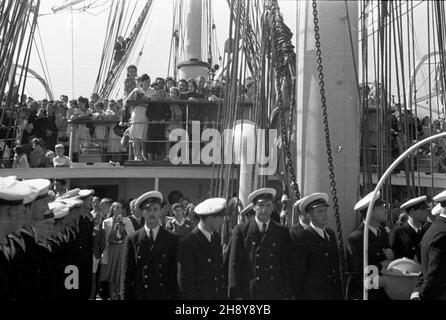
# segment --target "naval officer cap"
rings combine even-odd
[[[439,202],[431,211],[432,215],[436,216],[440,214],[441,212],[441,205]]]
[[[150,191],[140,196],[136,201],[135,206],[141,210],[153,203],[156,203],[161,204],[163,200],[163,196],[162,196],[161,192],[155,191]]]
[[[319,207],[323,206],[325,207],[329,207],[328,203],[329,199],[328,195],[325,193],[315,193],[305,197],[304,197],[299,205],[299,208],[302,213],[307,213],[309,209],[310,210]]]
[[[74,198],[78,196],[81,189],[77,188],[68,191],[62,195],[57,198],[58,199],[65,199]]]
[[[20,183],[21,182],[17,181],[15,176],[11,176],[9,177],[0,177],[0,205],[19,205],[24,204],[24,200],[28,197],[36,195],[35,191],[31,189],[28,185]]]
[[[59,220],[62,219],[69,214],[70,207],[67,205],[61,202],[55,201],[57,202],[52,202],[48,204],[51,212],[52,210],[55,220]]]
[[[207,216],[220,214],[225,212],[227,200],[223,198],[211,198],[204,201],[197,205],[194,209],[195,213],[200,216]]]
[[[433,200],[441,204],[442,207],[446,208],[446,190],[445,190],[434,197]]]
[[[83,201],[79,199],[75,198],[66,198],[68,199],[57,200],[60,202],[64,204],[69,207],[69,209],[75,208],[78,207],[82,207],[83,203]]]
[[[355,204],[354,209],[356,211],[362,211],[367,209],[369,205],[372,200],[373,192],[371,192],[365,196]],[[375,196],[376,202],[375,200],[374,207],[377,207],[383,204],[385,204],[385,202],[379,198],[380,196],[380,192],[378,191]]]
[[[79,190],[78,197],[82,199],[84,199],[88,197],[93,195],[94,194],[94,190],[90,189],[81,189],[83,190]]]
[[[426,202],[427,198],[428,197],[424,195],[424,196],[417,197],[409,200],[404,203],[399,207],[402,209],[403,209],[407,211],[412,210],[423,209],[427,209],[427,207],[428,207]]]
[[[276,195],[276,190],[272,188],[262,188],[257,190],[256,190],[250,194],[249,194],[248,198],[248,202],[256,204],[258,201],[265,200],[273,200]]]
[[[23,181],[20,183],[28,186],[33,190],[34,194],[25,198],[24,203],[27,204],[31,203],[38,200],[43,199],[48,197],[48,192],[50,188],[51,182],[47,179],[31,179]]]

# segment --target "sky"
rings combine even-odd
[[[74,6],[81,9],[86,5],[93,3],[93,7],[85,11],[75,11],[65,10],[54,14],[51,9],[53,6],[63,4],[65,0],[42,0],[36,36],[36,41],[38,52],[35,45],[29,67],[42,75],[46,74],[56,98],[63,94],[73,97],[85,96],[89,97],[93,91],[98,72],[106,32],[109,8],[117,0],[86,0],[82,3]],[[147,24],[147,34],[142,57],[139,64],[140,74],[147,73],[153,78],[160,76],[166,78],[170,51],[173,8],[173,0],[155,0]],[[221,52],[223,52],[224,43],[229,33],[229,12],[227,0],[212,0],[218,43]],[[286,22],[293,31],[296,21],[296,2],[292,0],[278,0]],[[38,99],[45,96],[45,91],[36,79],[30,78],[27,83],[26,94]],[[131,4],[131,9],[136,3],[136,12],[140,12],[147,1],[141,0],[128,0]],[[135,52],[135,56],[139,52],[143,45],[142,41]],[[130,62],[135,62],[136,56],[130,58]],[[72,39],[75,44],[72,52]],[[133,20],[129,27],[133,27]],[[74,86],[72,80],[74,76]]]
[[[64,4],[65,0],[42,0],[35,45],[29,67],[42,75],[46,74],[56,98],[63,94],[76,98],[80,96],[90,97],[96,80],[100,63],[107,26],[109,7],[118,0],[86,0],[75,6],[76,11],[65,10],[54,14],[51,9],[54,5]],[[168,64],[171,41],[174,0],[155,0],[145,28],[144,41],[140,41],[128,63],[135,63],[139,51],[143,51],[138,67],[139,74],[147,73],[153,78],[167,76]],[[417,60],[428,52],[427,33],[426,2],[414,0],[414,22],[416,37],[415,51]],[[224,44],[229,34],[229,12],[227,0],[212,0],[214,22],[216,23],[217,44],[223,54]],[[285,22],[294,33],[293,42],[295,46],[296,40],[296,14],[297,0],[278,0]],[[26,94],[38,99],[45,97],[45,91],[37,80],[28,78]],[[418,96],[427,94],[427,64],[424,64],[417,78],[417,88]],[[136,4],[136,15],[128,24],[130,28],[134,25],[136,18],[146,2],[145,0],[127,0],[131,8]],[[368,55],[370,60],[369,79],[373,77],[373,57],[376,55],[370,42]],[[423,101],[419,105],[426,115],[429,109],[428,101]],[[396,79],[394,69],[392,83],[392,94],[396,94]],[[410,72],[409,66],[405,63],[406,88]],[[83,12],[82,8],[90,3],[94,5]],[[369,22],[369,32],[373,32],[373,23]],[[406,11],[406,4],[404,0],[402,13]],[[406,34],[406,27],[403,23],[403,34]],[[359,30],[358,25],[352,25],[353,29]],[[44,60],[43,64],[48,67],[42,68],[41,60]],[[403,51],[405,55],[408,51],[406,46]],[[376,6],[376,1],[372,1],[372,6]],[[72,52],[72,39],[75,47]],[[344,1],[340,1],[340,5],[344,5]],[[357,66],[362,66],[360,61]]]

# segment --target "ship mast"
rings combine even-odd
[[[178,69],[178,79],[185,79],[196,78],[202,76],[206,78],[208,77],[209,69],[210,67],[208,63],[203,61],[202,52],[202,38],[203,4],[203,0],[184,0],[181,7],[181,11],[179,14],[183,17],[182,21],[185,24],[181,27],[185,28],[179,33],[179,43],[183,46],[180,50]]]
[[[327,109],[329,134],[331,145],[336,186],[342,229],[347,232],[344,237],[356,226],[356,218],[353,209],[359,191],[360,113],[357,81],[355,75],[354,57],[358,57],[358,37],[357,33],[358,5],[357,1],[317,1],[317,9]],[[317,61],[313,5],[312,1],[297,1],[297,65],[296,98],[297,116],[296,135],[297,173],[299,185],[303,196],[316,192],[323,192],[333,195],[329,177],[326,136],[321,105],[321,91]],[[351,24],[352,31],[349,35],[348,14]]]

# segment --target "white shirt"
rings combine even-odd
[[[324,230],[326,229],[322,229],[316,226],[311,222],[310,221],[310,226],[323,238],[327,237],[327,240],[329,240],[329,238],[328,233]]]
[[[210,243],[211,241],[211,233],[210,233],[203,228],[202,224],[198,224],[198,228],[207,239]]]
[[[262,222],[256,217],[255,216],[255,221],[260,231],[262,231],[263,226],[264,222]],[[270,221],[269,219],[266,223],[265,221],[266,225],[266,230],[264,231],[267,231],[269,227]]]
[[[156,241],[157,235],[159,231],[160,227],[159,224],[158,226],[152,229],[153,241]],[[144,228],[148,237],[150,238],[150,229],[145,225],[144,224]]]

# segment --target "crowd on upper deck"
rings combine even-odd
[[[158,77],[153,81],[148,74],[138,75],[137,66],[132,65],[127,68],[127,76],[124,82],[124,95],[122,99],[113,100],[101,99],[97,93],[93,93],[89,98],[81,96],[77,99],[69,100],[68,96],[63,95],[57,100],[35,100],[24,95],[13,104],[6,104],[6,94],[0,110],[0,145],[1,167],[6,168],[33,168],[69,166],[71,161],[79,161],[79,153],[84,149],[100,148],[103,153],[118,155],[128,154],[128,143],[135,148],[135,142],[143,144],[139,150],[137,145],[132,160],[166,160],[167,154],[169,135],[172,130],[183,127],[186,120],[186,111],[180,104],[168,103],[154,111],[149,112],[145,108],[143,113],[135,114],[135,107],[142,92],[150,101],[201,101],[222,102],[225,84],[219,80],[209,81],[202,77],[194,79],[181,79],[177,81],[171,77],[164,78]],[[71,128],[70,121],[86,122],[77,126],[78,130],[73,139],[71,154],[74,158],[62,161],[53,159],[70,156],[70,136]],[[254,102],[254,82],[248,79],[242,95],[243,101]],[[190,108],[188,119],[207,121],[208,115],[200,109]],[[123,157],[113,157],[109,159],[123,160]],[[132,99],[134,104],[128,104]],[[136,130],[131,130],[132,125]]]

